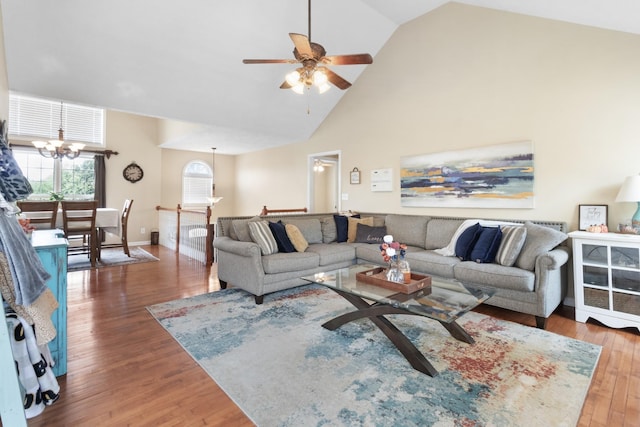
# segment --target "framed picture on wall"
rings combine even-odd
[[[360,172],[357,167],[354,167],[352,171],[350,173],[350,184],[360,184]]]
[[[607,225],[608,221],[608,205],[584,205],[580,204],[579,207],[579,230],[586,230],[589,226],[594,225],[599,225],[603,224]]]

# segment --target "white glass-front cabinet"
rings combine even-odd
[[[593,233],[577,231],[568,234],[572,238],[573,250],[575,313],[576,321],[585,322],[590,317],[597,320],[610,327],[636,327],[640,332],[640,235],[633,235],[613,233]]]

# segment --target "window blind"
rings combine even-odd
[[[61,123],[64,131],[64,141],[73,141],[104,146],[104,109],[69,103],[62,103],[62,123],[61,119],[61,102],[15,94],[10,94],[9,115],[9,135],[18,139],[32,140],[37,139],[57,139]]]

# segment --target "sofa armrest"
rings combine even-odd
[[[214,238],[214,247],[220,251],[223,251],[235,254],[240,256],[249,257],[255,256],[260,257],[261,253],[259,246],[255,242],[250,242],[238,241],[225,236],[224,236]]]
[[[568,248],[563,247],[559,247],[539,256],[537,260],[537,264],[536,268],[543,268],[547,270],[553,270],[558,269],[564,265],[568,260],[570,255]]]
[[[536,279],[535,284],[535,290],[537,297],[537,313],[534,315],[544,318],[548,318],[565,297],[568,288],[566,269],[562,268],[569,260],[570,254],[568,248],[564,247],[558,247],[538,257],[536,261],[535,274]]]

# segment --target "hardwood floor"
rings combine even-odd
[[[68,374],[59,378],[62,398],[41,415],[28,421],[28,426],[200,426],[249,426],[254,425],[196,363],[150,315],[144,307],[157,303],[218,290],[215,265],[211,269],[160,246],[144,246],[145,250],[159,257],[162,261],[96,270],[68,273]],[[602,345],[603,352],[584,406],[579,426],[637,426],[640,422],[640,334],[634,329],[611,329],[590,321],[586,324],[575,323],[571,307],[563,307],[549,319],[547,329],[555,333]],[[497,317],[534,326],[534,317],[482,305],[477,311]]]

